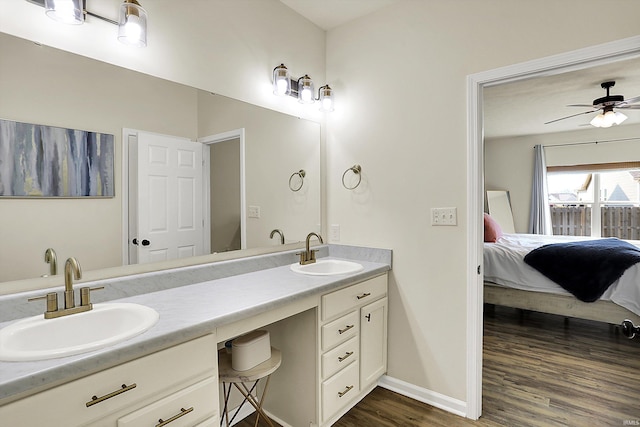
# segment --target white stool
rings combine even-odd
[[[224,349],[219,350],[218,355],[218,367],[219,381],[223,384],[224,402],[224,409],[223,407],[224,418],[221,418],[221,427],[224,420],[226,420],[226,426],[229,427],[246,401],[254,407],[257,413],[255,425],[257,427],[261,415],[269,425],[273,427],[273,424],[263,411],[262,405],[267,392],[270,376],[281,365],[281,352],[277,349],[271,347],[271,358],[250,369],[243,371],[236,371],[232,367],[231,355]],[[228,402],[232,386],[236,387],[244,397],[242,402],[231,419],[229,421]],[[262,395],[258,401],[257,385],[259,381],[266,377],[266,382]],[[253,382],[250,388],[245,384]]]

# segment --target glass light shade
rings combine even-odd
[[[333,102],[333,90],[328,86],[330,85],[325,85],[319,89],[319,100],[321,105],[319,110],[325,112],[330,112],[334,111]]]
[[[125,44],[144,48],[147,44],[147,12],[138,4],[136,0],[125,0],[120,7],[118,25],[119,25],[118,40]]]
[[[600,114],[599,114],[591,120],[590,124],[596,127],[608,128],[615,124],[615,125],[619,125],[627,119],[627,116],[622,113],[618,112],[614,112],[613,110],[609,110],[605,112]]]
[[[315,93],[313,81],[311,79],[308,75],[305,75],[298,80],[298,99],[300,103],[309,104],[313,103],[315,101],[314,97]]]
[[[595,127],[603,127],[603,126],[605,122],[604,114],[599,114],[593,118],[590,122],[591,125]]]
[[[56,21],[67,24],[78,25],[84,23],[84,17],[82,4],[82,0],[45,0],[45,12],[48,17]]]
[[[290,78],[288,70],[284,65],[285,64],[281,64],[273,69],[273,91],[275,95],[280,96],[289,95],[291,92],[291,85]]]
[[[618,112],[615,112],[615,116],[614,123],[617,125],[619,125],[627,119],[628,117],[622,113]]]

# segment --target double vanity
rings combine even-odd
[[[329,426],[372,389],[386,369],[387,274],[391,267],[391,251],[336,245],[320,246],[317,263],[299,266],[296,251],[290,251],[106,280],[82,285],[105,286],[92,297],[96,302],[92,311],[68,316],[67,331],[54,331],[60,338],[50,341],[39,327],[33,346],[13,343],[20,351],[0,362],[0,419],[14,425],[195,426],[218,426],[220,421],[217,364],[217,353],[226,341],[255,329],[269,329],[272,345],[282,351],[282,366],[273,374],[264,406],[277,422],[293,426]],[[27,301],[35,292],[0,297],[0,347],[7,343],[1,333],[15,327],[35,306],[42,313],[45,305]],[[48,347],[66,348],[84,346],[62,357],[48,358]],[[125,337],[121,334],[145,323],[143,329]],[[57,322],[65,318],[44,320],[41,313],[34,322]],[[90,332],[78,341],[73,339],[81,330]],[[35,349],[43,353],[33,357],[27,356]]]

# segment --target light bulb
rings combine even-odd
[[[301,98],[302,102],[307,103],[308,103],[312,102],[312,94],[311,90],[307,88],[303,88],[301,94]]]
[[[45,3],[46,12],[45,12],[48,17],[56,21],[67,24],[73,24],[75,25],[84,23],[84,18],[81,6],[79,0],[47,0]]]
[[[135,45],[139,43],[142,30],[140,23],[139,17],[130,14],[124,26],[123,33],[121,40],[122,41],[127,44]]]
[[[118,26],[119,24],[118,40],[124,44],[140,47],[147,46],[147,15],[145,10],[138,4],[136,0],[125,0],[120,7]]]
[[[332,103],[332,99],[328,97],[324,97],[322,101],[322,108],[321,106],[322,111],[333,111]]]
[[[277,95],[281,96],[286,95],[287,91],[288,91],[289,85],[286,79],[278,79],[276,82],[276,95]]]

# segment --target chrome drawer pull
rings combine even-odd
[[[371,295],[371,293],[365,293],[361,295],[356,296],[358,300],[362,299]]]
[[[354,328],[355,325],[347,325],[344,329],[340,329],[338,330],[339,334],[342,334],[347,331],[353,328]]]
[[[193,411],[195,407],[191,407],[187,409],[182,408],[180,409],[180,413],[164,421],[161,419],[158,420],[158,425],[157,423],[155,427],[162,427]]]
[[[345,360],[349,357],[355,353],[353,352],[346,352],[345,356],[339,357],[338,356],[338,361],[341,362]]]
[[[128,386],[122,383],[121,389],[115,391],[100,397],[95,396],[97,395],[92,396],[91,401],[86,402],[86,407],[89,407],[99,403],[116,396],[123,393],[132,390],[138,386],[134,383]]]
[[[341,398],[342,397],[350,391],[354,387],[352,384],[351,386],[347,386],[345,390],[341,392],[338,392],[338,396]]]

